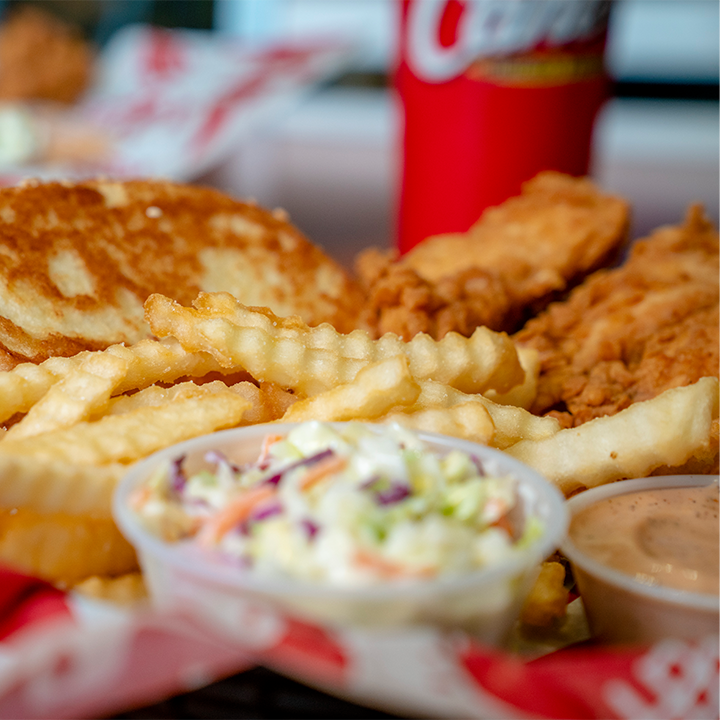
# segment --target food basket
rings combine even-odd
[[[392,628],[330,627],[255,599],[243,605],[235,618],[235,632],[229,634],[200,623],[180,607],[159,609],[142,604],[124,607],[62,591],[38,579],[0,567],[0,719],[105,717],[188,691],[249,668],[263,666],[340,697],[404,716],[487,718],[718,718],[718,637],[712,636],[697,641],[663,640],[651,645],[607,648],[586,641],[558,648],[538,642],[531,653],[494,648],[461,631],[422,626]],[[316,48],[294,56],[294,62],[278,63],[278,55],[255,56],[244,66],[252,75],[233,76],[231,70],[240,66],[235,50],[223,48],[225,73],[218,73],[214,85],[200,88],[202,99],[197,101],[197,71],[209,60],[200,35],[157,35],[144,28],[130,28],[111,45],[113,63],[122,73],[104,76],[109,92],[90,96],[78,113],[113,130],[123,153],[103,171],[116,176],[163,175],[185,180],[205,172],[238,143],[244,132],[276,116],[303,92],[340,69],[348,56],[348,48]],[[10,184],[29,174],[42,178],[74,175],[65,168],[26,167],[6,169],[1,181]],[[155,59],[163,52],[184,62],[147,66],[123,62],[125,56]],[[140,78],[141,93],[130,98],[123,90]],[[162,106],[175,112],[157,115],[162,93]],[[572,608],[583,613],[576,599]]]
[[[697,642],[663,641],[649,647],[599,648],[585,642],[531,659],[482,646],[463,634],[423,628],[376,632],[359,629],[336,631],[283,616],[268,607],[254,606],[243,620],[243,639],[210,634],[187,617],[143,608],[123,609],[60,591],[36,579],[2,569],[0,579],[0,718],[71,718],[108,716],[185,692],[259,664],[343,698],[394,713],[414,717],[519,718],[718,718],[718,637]]]

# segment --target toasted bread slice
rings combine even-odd
[[[22,361],[40,361],[54,355],[70,355],[84,349],[100,349],[119,342],[132,343],[151,334],[143,316],[143,303],[151,293],[162,293],[182,303],[190,303],[200,291],[228,291],[247,305],[266,306],[279,315],[298,315],[309,325],[329,322],[342,332],[353,329],[363,294],[346,271],[294,228],[282,211],[270,212],[252,203],[241,202],[212,189],[160,181],[31,182],[0,190],[0,369],[7,369]]]

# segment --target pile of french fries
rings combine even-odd
[[[718,419],[718,380],[709,377],[573,429],[561,429],[557,420],[528,413],[537,386],[538,362],[534,351],[518,350],[507,335],[479,327],[469,339],[452,332],[437,342],[422,334],[406,342],[391,334],[374,341],[362,330],[343,335],[329,325],[309,327],[297,318],[280,318],[263,308],[248,308],[226,293],[201,293],[190,308],[161,295],[152,295],[145,304],[146,319],[155,337],[136,344],[19,366],[0,375],[0,420],[6,428],[0,442],[0,561],[67,587],[121,578],[138,571],[135,554],[111,521],[111,497],[116,484],[130,464],[175,443],[220,429],[251,424],[308,420],[394,422],[413,428],[453,435],[499,448],[537,469],[565,493],[682,464],[690,458],[713,452]]]

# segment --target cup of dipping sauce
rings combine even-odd
[[[718,475],[665,476],[620,481],[581,492],[566,503],[571,516],[568,536],[560,549],[570,562],[593,636],[602,642],[650,644],[666,636],[690,640],[718,634],[720,613],[718,589],[720,584],[719,573]]]

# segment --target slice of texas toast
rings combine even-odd
[[[161,293],[186,304],[192,301],[199,291],[229,291],[245,304],[266,306],[279,315],[298,315],[311,326],[330,321],[339,331],[350,331],[361,306],[361,292],[344,269],[303,236],[280,211],[271,212],[251,203],[241,202],[212,189],[160,181],[33,182],[0,190],[0,370],[26,360],[39,361],[54,355],[69,355],[85,349],[99,349],[118,342],[132,343],[150,334],[143,318],[143,301],[152,293]]]

